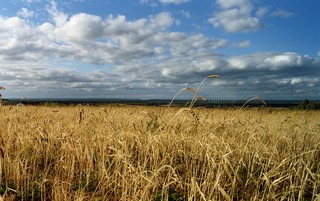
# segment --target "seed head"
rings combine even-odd
[[[196,94],[196,91],[194,89],[187,87],[189,88],[185,88],[185,90],[192,92],[194,94]]]
[[[211,75],[210,75],[206,78],[219,78],[221,76],[217,74],[213,74]]]

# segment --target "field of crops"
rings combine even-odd
[[[130,106],[110,106],[1,106],[0,154],[0,200],[171,200],[175,201],[182,200],[311,200],[320,199],[320,111],[304,111],[266,108],[218,109],[195,108],[182,110],[177,108]]]

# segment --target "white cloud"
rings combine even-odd
[[[222,8],[226,9],[235,8],[233,7],[238,7],[246,10],[250,10],[252,6],[250,2],[247,0],[216,0],[216,1]]]
[[[191,0],[159,0],[161,4],[162,3],[167,4],[173,3],[171,4],[180,4],[189,2]]]
[[[66,23],[67,19],[68,19],[68,15],[67,15],[64,13],[58,10],[58,5],[56,1],[52,0],[50,1],[50,5],[47,9],[48,13],[50,14],[52,18],[55,23],[55,25],[59,27]]]
[[[34,16],[34,12],[32,11],[30,11],[26,8],[21,8],[19,12],[18,11],[17,15],[24,18],[29,18]]]
[[[256,12],[256,16],[260,18],[261,18],[266,15],[269,11],[269,9],[265,7],[259,7],[257,11]]]
[[[235,45],[237,47],[242,48],[249,47],[251,42],[248,40],[244,40],[246,41],[242,41]]]
[[[278,11],[271,12],[270,15],[274,17],[279,17],[286,18],[293,17],[295,14],[292,12],[290,12],[286,10],[276,10]]]
[[[152,7],[157,7],[159,3],[162,4],[166,5],[167,4],[173,4],[177,5],[189,2],[192,0],[140,0],[138,1],[142,4],[148,4]]]
[[[183,10],[181,10],[180,13],[186,18],[191,18],[191,13],[187,11]]]
[[[284,53],[280,55],[278,54],[279,55],[270,56],[264,59],[265,65],[266,67],[270,67],[272,69],[278,69],[292,67],[297,67],[307,65],[311,65],[311,64],[313,61],[313,59],[308,56],[302,56],[295,53],[287,52],[289,53]]]
[[[57,27],[56,31],[60,36],[61,38],[66,37],[71,40],[90,40],[99,38],[103,36],[104,32],[104,23],[103,25],[102,20],[100,17],[87,14],[83,13],[79,13],[71,17],[70,19],[60,26]]]
[[[222,27],[225,31],[230,32],[246,32],[255,31],[259,29],[262,25],[260,21],[256,16],[252,16],[253,6],[249,0],[217,0],[217,4],[222,8],[222,11],[216,13],[213,17],[208,20],[214,27]]]
[[[303,81],[302,80],[301,78],[292,78],[290,83],[293,85],[298,84],[299,84]]]
[[[306,55],[304,56],[292,52],[276,53],[270,52],[267,52],[263,53],[258,53],[249,55],[245,55],[234,57],[233,57],[228,60],[230,64],[230,67],[236,69],[256,69],[277,70],[282,70],[286,68],[293,68],[307,66],[312,66],[316,61],[312,58]]]
[[[21,0],[24,1],[25,3],[29,3],[28,4],[40,2],[40,0]]]
[[[0,39],[4,46],[4,44],[10,45],[11,42],[15,40],[19,43],[19,40],[30,40],[34,38],[35,37],[35,33],[34,31],[28,22],[23,19],[16,17],[6,18],[2,18],[0,15],[0,25],[1,23],[0,30],[1,34]],[[8,39],[9,39],[8,43],[6,43],[7,38]]]
[[[57,44],[63,44],[69,48],[73,48],[76,50],[71,54],[72,58],[77,58],[90,63],[110,63],[148,57],[155,55],[159,55],[160,52],[165,55],[169,54],[176,55],[194,53],[195,48],[200,50],[207,51],[220,48],[229,44],[226,40],[208,38],[202,35],[187,35],[183,33],[166,31],[177,21],[167,12],[163,12],[155,15],[133,21],[127,20],[125,16],[121,15],[115,17],[111,15],[106,19],[102,19],[97,16],[85,14],[84,13],[76,14],[54,25],[49,23],[44,23],[38,27],[43,33]],[[51,14],[55,17],[56,12]],[[61,15],[65,16],[62,12]]]
[[[171,15],[171,14],[167,12],[164,12],[160,13],[155,16],[151,16],[150,19],[151,24],[156,28],[159,28],[161,30],[167,29],[169,27],[173,25],[174,20]]]

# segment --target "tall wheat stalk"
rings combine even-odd
[[[198,95],[200,91],[202,84],[208,79],[212,79],[221,77],[219,76],[221,75],[213,74],[211,75],[210,75],[203,79],[198,86],[190,103],[189,108],[192,108],[197,100],[198,100]]]
[[[196,90],[193,90],[195,89],[189,87],[185,88],[183,88],[177,92],[174,96],[166,109],[165,115],[162,117],[161,122],[162,123],[163,123],[169,108],[171,107],[173,102],[179,94],[183,91],[187,91],[192,93],[193,95],[192,100],[185,104],[188,105],[190,105],[186,108],[184,107],[179,110],[168,122],[165,122],[165,127],[164,129],[168,127],[175,118],[175,117],[181,113],[186,111],[191,113],[193,117],[196,117],[195,119],[197,119],[196,114],[192,111],[192,109],[196,101],[201,100],[205,100],[205,98],[201,96],[198,96],[200,90],[203,83],[208,79],[219,78],[220,76],[221,75],[213,74],[206,77],[201,81]],[[160,131],[162,128],[163,127],[159,127],[157,131]]]

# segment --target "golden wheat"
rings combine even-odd
[[[300,111],[265,109],[201,109],[193,108],[178,116],[179,108],[124,106],[79,107],[39,106],[14,107],[2,106],[3,111],[2,115],[0,141],[0,195],[5,200],[315,200],[320,195],[320,158],[319,111]]]

